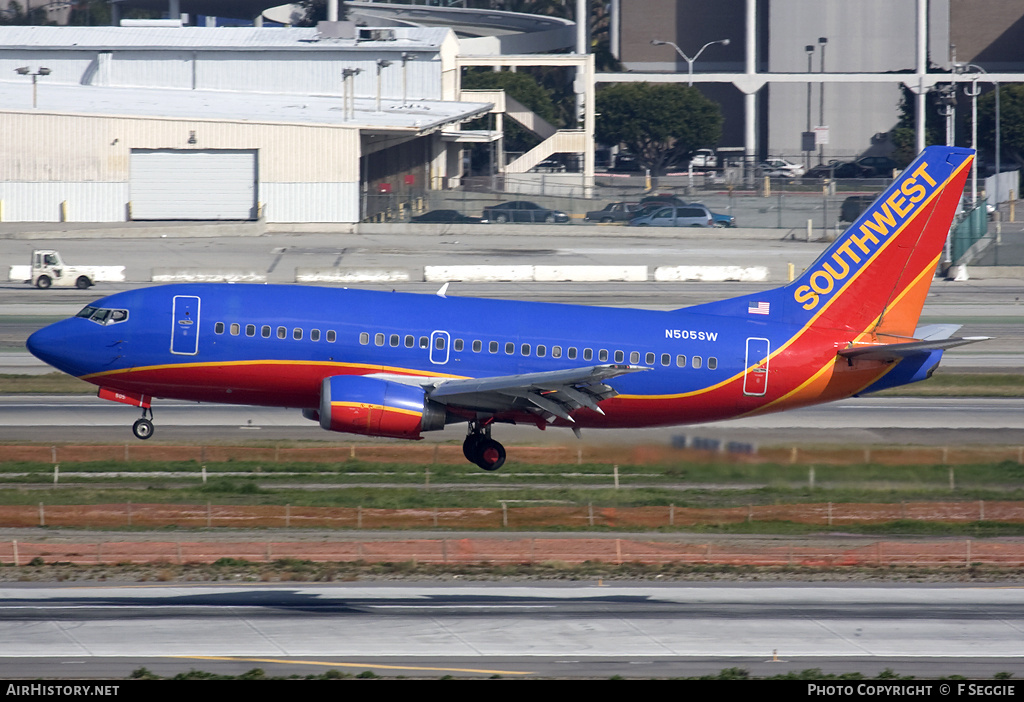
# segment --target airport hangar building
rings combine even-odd
[[[365,214],[364,194],[402,188],[442,188],[456,183],[461,170],[461,142],[475,138],[472,132],[460,132],[459,125],[491,110],[489,102],[458,102],[457,38],[451,30],[440,28],[334,28],[326,36],[314,28],[64,27],[0,27],[0,221],[248,220],[262,218],[269,222],[358,222]]]

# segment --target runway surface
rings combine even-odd
[[[989,443],[1004,445],[1024,442],[1024,398],[853,398],[844,401],[768,415],[704,424],[661,428],[584,430],[582,440],[589,443],[668,443],[678,435],[785,444],[795,441],[853,444],[862,443],[922,444]],[[155,440],[237,442],[257,440],[311,440],[345,442],[396,442],[322,431],[319,425],[303,418],[298,410],[194,403],[179,401],[159,401],[154,404]],[[0,441],[108,442],[136,441],[129,430],[140,410],[90,396],[0,396]],[[542,432],[531,426],[497,426],[494,431],[506,444],[577,444],[569,430],[553,429]],[[423,435],[429,443],[462,440],[466,426],[458,424]]]
[[[7,586],[0,591],[0,677],[112,677],[142,666],[158,671],[266,669],[268,674],[317,673],[333,668],[349,673],[372,669],[381,674],[415,676],[491,676],[651,677],[711,673],[736,665],[766,675],[817,667],[827,672],[859,671],[869,676],[889,667],[904,675],[962,674],[989,677],[1000,671],[1024,673],[1024,587],[983,587],[614,585],[602,587],[595,583],[514,586],[448,583],[444,585],[311,585],[66,587]]]

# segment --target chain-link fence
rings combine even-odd
[[[541,210],[565,213],[572,224],[597,224],[602,217],[587,217],[614,202],[638,203],[652,195],[671,195],[686,203],[702,203],[714,212],[733,216],[738,227],[805,230],[810,226],[817,236],[835,232],[857,217],[891,181],[885,179],[828,180],[765,178],[746,184],[731,184],[717,176],[665,176],[654,183],[641,176],[598,176],[593,187],[586,187],[578,173],[540,173],[525,176],[465,179],[458,190],[412,190],[402,193],[366,194],[363,201],[364,222],[407,222],[439,210],[452,211],[459,214],[431,215],[427,220],[459,222],[458,215],[480,218],[486,215],[485,209],[511,202],[531,202]],[[507,221],[542,222],[548,220],[546,213],[508,215]]]

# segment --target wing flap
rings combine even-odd
[[[522,410],[543,416],[551,421],[555,416],[572,422],[571,413],[583,407],[602,413],[597,403],[618,393],[603,381],[629,373],[650,370],[648,367],[612,364],[555,371],[492,377],[442,380],[426,391],[429,399],[449,405],[483,411]]]

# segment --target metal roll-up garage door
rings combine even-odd
[[[251,220],[257,218],[257,152],[253,150],[151,150],[133,149],[130,162],[131,218],[135,220]]]

